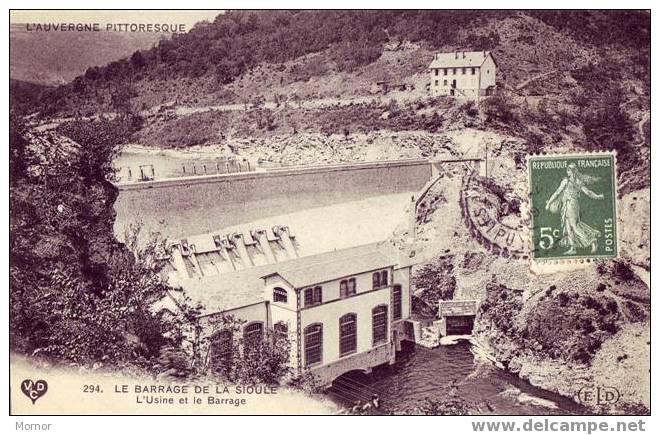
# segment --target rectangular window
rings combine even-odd
[[[439,85],[439,81],[437,80],[435,80],[435,86],[438,86]]]
[[[433,70],[435,71],[435,76],[438,76],[439,70],[437,69]]]
[[[387,342],[388,321],[387,320],[387,305],[381,305],[372,309],[372,330],[373,346]]]
[[[443,69],[445,77],[448,73],[448,69],[446,67],[445,69]]]
[[[388,271],[384,270],[386,271],[382,271],[374,272],[372,276],[372,285],[373,289],[377,289],[385,287],[389,286],[388,285]]]
[[[304,294],[304,307],[308,307],[321,304],[322,302],[322,286],[317,286],[313,288],[309,288],[305,289]]]
[[[401,319],[402,313],[402,290],[401,285],[394,285],[392,292],[392,316],[395,321]]]
[[[462,74],[465,75],[466,73],[466,69],[464,66],[462,69]]]
[[[340,297],[343,298],[351,296],[355,294],[356,294],[356,282],[355,278],[351,278],[346,280],[342,280],[340,283]]]
[[[445,79],[443,85],[446,86],[448,85],[448,81],[446,80]]]
[[[357,333],[356,314],[346,314],[340,318],[340,356],[342,356],[356,352],[357,348]]]
[[[472,67],[471,70],[472,75],[475,75],[476,73],[476,68],[474,67]]]
[[[350,278],[348,281],[348,294],[349,296],[357,294],[356,293],[356,279],[354,278]]]

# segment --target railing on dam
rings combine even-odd
[[[132,181],[115,183],[120,190],[135,190],[182,185],[189,185],[243,180],[319,173],[353,171],[364,169],[394,168],[432,165],[430,160],[419,158],[417,159],[406,159],[362,162],[319,165],[304,165],[253,170],[245,172],[198,174],[179,177],[160,179],[147,179],[138,182]]]

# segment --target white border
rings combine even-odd
[[[45,417],[25,418],[4,416],[4,429],[14,432],[14,421],[39,422],[52,422],[55,428],[48,433],[75,434],[90,434],[145,433],[149,434],[238,433],[257,431],[272,434],[310,433],[321,435],[343,433],[398,433],[407,434],[417,430],[433,433],[462,434],[474,433],[469,422],[484,419],[471,417],[392,417],[388,418],[328,417],[201,417],[197,418],[173,417]],[[542,4],[519,0],[494,3],[483,1],[466,0],[456,4],[442,3],[431,0],[406,2],[387,0],[373,1],[339,0],[313,3],[299,0],[288,0],[275,3],[256,0],[230,1],[214,1],[188,0],[182,3],[173,1],[147,2],[116,0],[110,3],[92,3],[82,0],[53,2],[28,0],[24,1],[10,0],[7,7],[20,8],[70,8],[89,9],[91,5],[113,8],[198,8],[211,9],[252,8],[433,8],[451,7],[476,8],[501,8],[524,9],[532,7],[561,8],[620,8],[651,9],[652,1],[633,1],[625,2],[606,0],[575,1],[559,0]],[[2,353],[0,357],[4,379],[8,379],[8,329],[8,309],[2,311]],[[657,432],[660,428],[658,417],[660,398],[654,384],[651,388],[656,400],[652,404],[652,418],[645,418],[647,430]],[[8,232],[2,233],[4,247],[2,264],[4,295],[8,308]],[[8,136],[8,89],[5,84],[3,91],[4,101],[2,119],[4,138]],[[8,14],[3,21],[2,44],[3,58],[8,60]],[[8,386],[4,383],[6,387],[0,396],[3,412],[8,409]],[[4,203],[8,205],[8,171],[3,178],[2,194],[6,195]],[[504,418],[494,417],[498,421],[515,421],[519,424],[528,421],[527,417]],[[652,331],[658,336],[657,304],[651,309],[656,318]],[[660,374],[659,355],[653,361],[653,371]],[[8,227],[8,208],[2,215],[4,229]],[[659,253],[658,237],[653,237],[652,248]],[[652,147],[652,168],[657,158],[658,150]],[[660,191],[657,187],[652,197],[658,205]],[[652,60],[652,71],[657,72],[660,66]],[[4,83],[8,83],[8,66],[4,71]],[[656,103],[657,91],[652,91],[652,105]],[[587,417],[586,421],[601,421],[603,418]],[[652,35],[652,44],[658,47],[658,38]],[[6,160],[8,153],[7,148],[1,155]],[[636,417],[625,420],[635,421],[640,419]],[[656,14],[653,10],[652,21]],[[3,167],[8,168],[8,161]]]

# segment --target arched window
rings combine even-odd
[[[273,301],[276,302],[287,303],[288,299],[287,295],[287,291],[284,289],[279,287],[275,287],[273,290]]]
[[[380,286],[380,273],[378,272],[374,272],[372,276],[372,285],[373,289],[378,289]]]
[[[401,285],[394,285],[392,292],[392,316],[395,321],[401,319],[402,311],[402,290]]]
[[[307,326],[304,330],[304,346],[305,366],[308,367],[322,362],[323,332],[322,324],[318,323]]]
[[[210,362],[214,370],[218,370],[226,367],[231,360],[233,351],[233,331],[225,329],[218,332],[211,338]]]
[[[246,345],[255,344],[259,342],[263,339],[263,322],[252,322],[245,326],[244,331],[244,341]]]
[[[388,330],[387,307],[386,305],[379,305],[372,310],[372,331],[373,345],[375,346],[387,342]]]
[[[288,339],[288,325],[282,321],[279,321],[274,324],[274,331],[276,340],[279,339]]]
[[[340,356],[342,356],[356,352],[357,348],[357,318],[356,314],[351,313],[343,316],[339,319],[340,339]]]

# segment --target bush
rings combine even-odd
[[[511,128],[516,128],[519,123],[519,119],[515,112],[514,106],[509,99],[504,94],[500,93],[493,96],[485,100],[483,104],[486,117],[486,122],[489,123]]]
[[[470,100],[469,100],[460,107],[460,110],[468,116],[470,117],[474,117],[478,115],[479,111],[474,101]]]
[[[11,139],[10,167],[16,168],[10,188],[10,346],[15,351],[83,364],[101,362],[108,364],[126,363],[149,367],[155,362],[163,345],[174,344],[164,337],[170,326],[149,310],[151,303],[164,294],[166,287],[158,274],[160,265],[153,261],[159,249],[157,243],[148,243],[139,248],[128,240],[124,246],[115,239],[113,230],[114,214],[113,204],[118,190],[110,182],[114,174],[112,160],[126,131],[122,119],[116,121],[74,122],[62,125],[58,131],[67,135],[78,144],[72,143],[55,134],[41,135],[31,139],[30,147],[23,146],[28,142],[18,128]]]
[[[412,278],[412,285],[419,291],[413,301],[414,302],[413,309],[419,314],[427,316],[433,316],[437,315],[438,302],[441,300],[452,300],[456,289],[456,280],[453,274],[454,265],[451,262],[451,257],[438,257],[431,262],[423,266],[420,270],[416,270]]]

